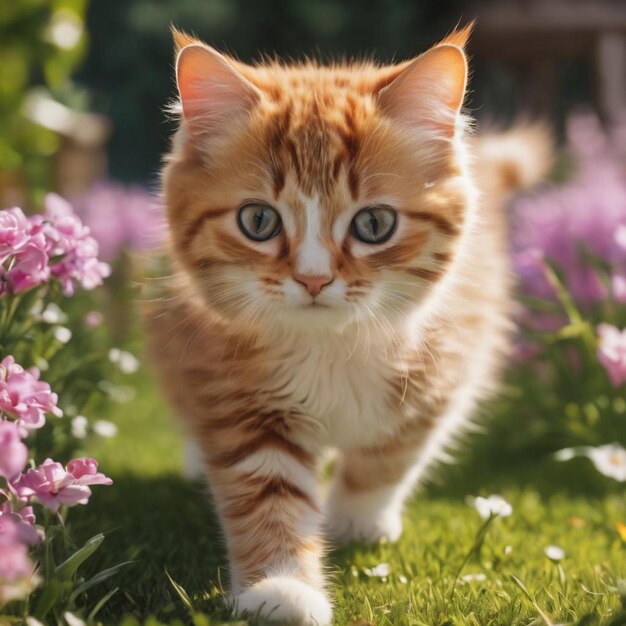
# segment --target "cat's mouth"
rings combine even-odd
[[[306,304],[301,305],[300,308],[309,309],[322,309],[320,308],[328,309],[333,308],[329,306],[329,305],[321,303],[317,301],[314,300]]]

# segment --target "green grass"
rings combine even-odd
[[[352,545],[329,553],[327,562],[337,625],[515,626],[537,624],[626,625],[626,615],[618,589],[626,575],[626,545],[619,537],[614,523],[626,521],[626,501],[623,488],[592,473],[584,460],[561,465],[541,458],[512,463],[496,457],[497,448],[486,439],[470,441],[475,453],[463,455],[459,465],[439,471],[439,481],[414,497],[406,508],[404,537],[396,544]],[[203,487],[181,478],[181,437],[152,379],[145,373],[133,377],[138,391],[134,401],[116,406],[108,417],[120,425],[118,438],[89,442],[86,451],[100,458],[101,468],[115,479],[113,488],[96,488],[89,507],[73,510],[69,521],[77,537],[84,540],[99,530],[107,532],[105,545],[88,565],[95,571],[129,559],[135,561],[93,593],[92,603],[114,586],[120,589],[98,615],[105,624],[240,624],[249,622],[233,620],[223,604],[220,593],[228,578],[220,542],[220,533]],[[470,558],[455,586],[456,573],[471,549],[482,520],[464,500],[468,494],[485,495],[500,491],[514,506],[512,517],[494,520],[478,557]],[[558,566],[547,559],[543,549],[553,543],[565,549],[566,557]],[[364,570],[389,562],[389,578],[369,577]],[[168,579],[168,575],[187,593],[191,607],[186,604]],[[467,574],[484,574],[484,580],[463,580]]]

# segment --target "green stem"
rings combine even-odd
[[[463,561],[456,572],[449,596],[452,600],[457,583],[464,568],[474,554],[478,554],[483,543],[488,529],[494,520],[499,515],[491,513],[477,532],[472,547],[466,555]]]

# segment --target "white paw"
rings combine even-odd
[[[328,536],[333,540],[341,543],[353,541],[365,541],[374,543],[383,540],[394,542],[400,538],[403,530],[403,524],[400,512],[395,510],[383,510],[367,516],[356,512],[351,513],[347,511],[330,511],[327,522]]]
[[[332,615],[332,609],[330,603],[324,594],[303,582],[293,577],[271,577],[260,581],[248,588],[234,600],[234,608],[236,613],[262,617],[269,621],[276,622],[284,622],[292,626],[330,626]]]
[[[337,480],[333,485],[327,501],[326,512],[327,535],[332,539],[339,542],[359,541],[377,542],[381,540],[396,541],[402,535],[403,526],[401,513],[402,509],[402,498],[398,497],[396,488],[382,488],[375,490],[356,492],[347,491]]]

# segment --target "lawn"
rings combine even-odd
[[[586,458],[559,465],[548,457],[499,459],[498,444],[490,438],[488,433],[469,437],[456,465],[439,469],[432,482],[411,500],[406,510],[404,535],[397,544],[353,545],[329,552],[327,562],[335,603],[335,625],[511,626],[525,624],[626,625],[626,536],[621,539],[615,523],[626,522],[626,500],[618,484],[594,474]],[[118,437],[89,441],[84,450],[100,459],[101,468],[115,480],[113,488],[96,491],[89,507],[73,510],[70,522],[78,539],[86,539],[97,529],[107,533],[105,545],[87,565],[95,571],[128,560],[132,561],[121,573],[92,592],[91,603],[116,586],[120,588],[98,615],[106,624],[256,624],[234,619],[224,607],[220,596],[228,578],[218,527],[203,486],[181,477],[181,436],[149,373],[144,369],[128,379],[137,391],[134,400],[114,406],[107,418],[119,424]],[[493,520],[480,550],[472,550],[482,521],[468,501],[468,495],[487,495],[500,492],[513,506],[512,516]],[[516,437],[516,415],[501,416],[511,403],[498,401],[490,408],[498,425],[508,424],[510,437]],[[558,564],[546,557],[545,547],[556,544],[566,552]]]

